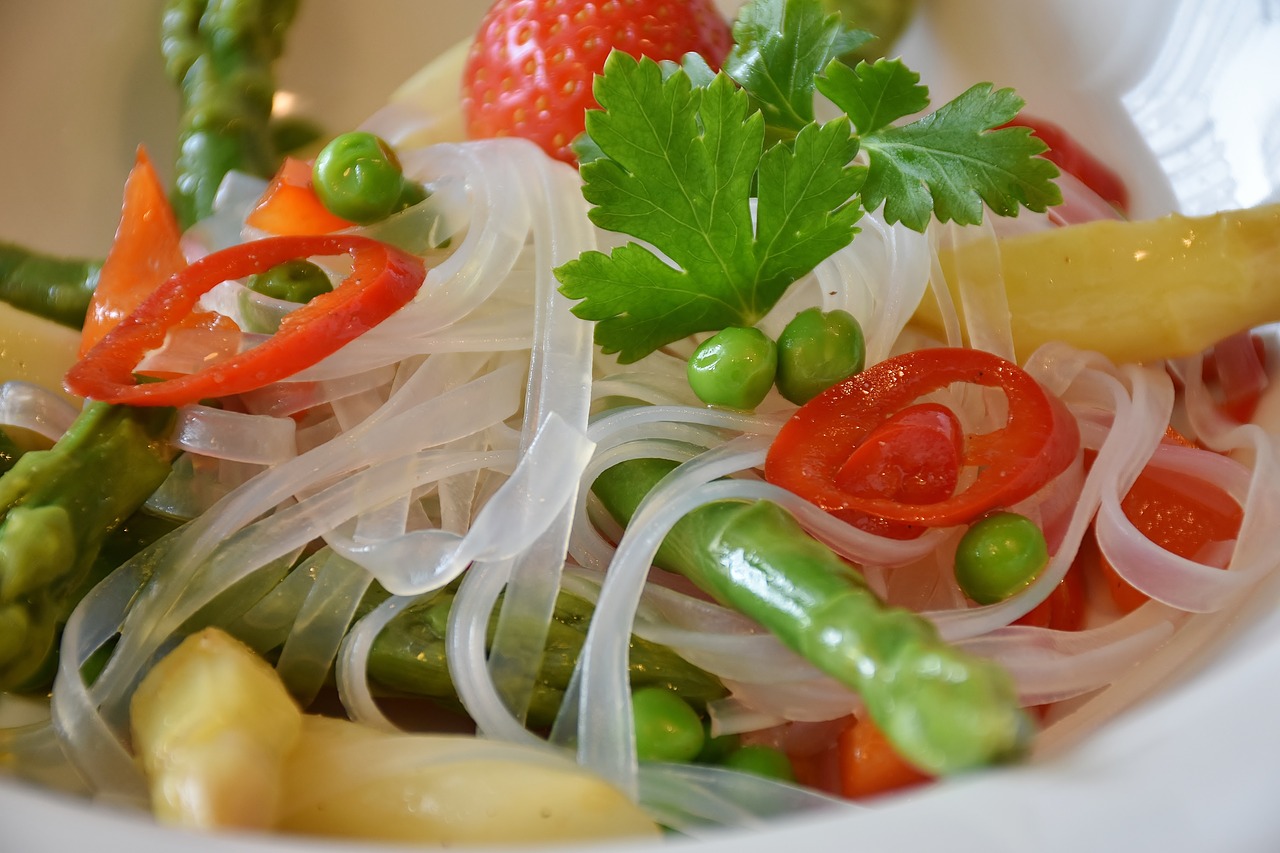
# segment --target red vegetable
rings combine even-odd
[[[1139,532],[1167,551],[1193,560],[1212,542],[1234,540],[1238,534],[1243,514],[1242,507],[1223,489],[1214,483],[1149,466],[1139,476],[1121,502],[1121,509]],[[1101,556],[1101,570],[1112,600],[1122,612],[1128,613],[1148,600],[1147,596],[1133,587],[1119,575],[1106,558]],[[1191,447],[1189,441],[1171,429],[1165,440]]]
[[[940,404],[926,403],[909,406],[893,415],[871,432],[836,471],[833,482],[857,497],[889,499],[906,503],[937,503],[951,496],[958,483],[963,457],[963,428],[953,412]],[[920,529],[864,515],[857,522],[860,527],[896,538],[907,538],[920,533]]]
[[[983,351],[960,348],[936,348],[916,351],[885,360],[836,385],[806,403],[785,424],[770,448],[765,467],[766,480],[792,491],[853,524],[867,527],[868,517],[906,524],[909,530],[966,523],[993,508],[1012,505],[1036,492],[1070,465],[1080,449],[1077,424],[1064,405],[1015,364]],[[855,486],[841,471],[864,443],[884,424],[923,396],[956,382],[1002,389],[1008,401],[1006,424],[991,432],[965,436],[962,466],[976,469],[973,480],[958,492],[939,500],[907,500],[874,496],[874,488]]]
[[[847,798],[857,799],[911,787],[928,781],[932,778],[914,767],[901,758],[882,732],[868,717],[855,721],[841,733],[837,747],[839,759],[841,794]]]
[[[602,71],[606,57],[613,49],[658,60],[679,60],[686,52],[698,52],[712,67],[717,69],[733,43],[730,28],[711,0],[498,0],[486,14],[468,57],[463,72],[462,105],[468,133],[473,138],[519,136],[533,140],[552,156],[570,163],[576,162],[569,143],[584,129],[585,111],[597,106],[592,90],[593,77]]]
[[[286,158],[259,202],[246,218],[246,224],[277,235],[322,234],[353,227],[353,223],[334,215],[322,203],[312,187],[312,166],[307,162],[294,158]]]
[[[1015,620],[1015,624],[1061,631],[1078,631],[1084,627],[1086,592],[1084,582],[1085,570],[1074,562],[1063,578],[1043,602],[1019,619]]]
[[[1087,150],[1060,126],[1041,118],[1020,114],[1009,125],[1026,126],[1049,147],[1043,156],[1080,181],[1100,197],[1123,213],[1127,213],[1129,204],[1129,193],[1123,180],[1117,173]]]
[[[171,277],[70,369],[64,383],[75,394],[113,403],[175,406],[256,389],[287,377],[318,362],[384,320],[412,299],[426,277],[422,260],[383,243],[355,235],[272,237],[210,254]],[[277,333],[258,346],[191,374],[140,385],[133,372],[141,357],[163,343],[168,330],[188,316],[201,295],[224,280],[247,277],[294,258],[342,254],[353,254],[353,273],[331,292],[322,294],[284,318]]]
[[[82,329],[81,355],[85,353],[110,329],[131,312],[157,287],[187,263],[180,246],[181,232],[161,181],[144,149],[139,148],[132,168],[125,184],[121,217],[113,243],[104,262]]]

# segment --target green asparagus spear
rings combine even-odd
[[[720,602],[753,618],[814,665],[856,691],[874,720],[906,759],[931,774],[946,774],[1011,759],[1025,751],[1032,732],[1031,723],[1020,707],[1011,677],[993,662],[973,657],[941,640],[930,622],[907,610],[884,605],[867,586],[861,575],[831,550],[808,535],[788,512],[772,502],[723,501],[705,505],[686,516],[669,532],[654,562],[683,575]],[[648,459],[624,462],[604,472],[593,488],[614,519],[626,524],[645,495],[676,463]]]
[[[171,427],[173,412],[167,409],[142,410],[91,403],[69,431],[49,450],[27,452],[0,481],[0,690],[27,687],[53,651],[59,627],[75,605],[106,537],[134,512],[168,475],[171,455],[165,437]]]
[[[169,0],[164,10],[161,36],[167,76],[181,87],[182,107],[173,202],[179,222],[185,227],[210,212],[217,189],[228,171],[237,170],[267,178],[278,165],[270,116],[275,89],[273,64],[283,50],[284,35],[296,11],[297,0]]]
[[[0,299],[18,308],[77,330],[82,326],[92,292],[96,286],[101,268],[101,261],[55,257],[12,244],[0,242]]]
[[[429,697],[449,707],[457,707],[456,693],[449,674],[445,656],[445,630],[455,591],[448,587],[399,614],[384,628],[373,644],[368,662],[369,678],[382,688],[408,695]],[[549,727],[554,720],[586,636],[587,627],[593,609],[590,603],[570,593],[559,593],[527,719],[527,723],[536,728]],[[707,702],[727,694],[719,679],[689,663],[668,648],[633,636],[630,648],[630,672],[633,688],[664,687],[679,695],[697,709],[703,709]],[[489,627],[490,641],[496,624],[496,615]]]
[[[97,403],[87,406],[63,438],[51,450],[26,453],[0,480],[0,690],[41,687],[47,678],[60,627],[77,602],[115,561],[122,562],[132,547],[159,533],[154,524],[134,514],[169,474],[173,453],[166,440],[173,418],[172,409],[118,407]],[[268,177],[277,161],[268,123],[274,86],[270,65],[281,52],[284,32],[296,9],[296,0],[170,0],[162,23],[162,48],[168,73],[182,88],[183,111],[175,187],[175,211],[184,226],[211,213],[215,192],[228,170],[237,169]],[[100,266],[94,262],[61,261],[0,245],[0,298],[76,327],[81,325]],[[112,534],[129,518],[131,524],[113,538]],[[39,309],[44,303],[51,305],[55,316]]]

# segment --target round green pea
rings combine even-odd
[[[691,762],[701,751],[704,744],[704,728],[698,713],[674,692],[662,687],[649,687],[635,691],[632,695],[632,709],[634,715],[637,753],[640,760],[676,762]]]
[[[723,766],[781,781],[795,782],[794,771],[790,760],[785,753],[778,749],[760,744],[742,746],[723,760]]]
[[[337,216],[359,224],[368,224],[379,221],[423,198],[425,194],[417,184],[405,180],[399,160],[390,146],[376,135],[361,130],[338,135],[326,145],[315,159],[312,177],[314,191],[327,209]]]
[[[720,765],[732,753],[741,747],[741,738],[738,734],[711,735],[708,724],[704,726],[704,745],[694,760],[698,763]]]
[[[305,304],[316,296],[333,290],[331,280],[324,270],[314,263],[303,259],[295,259],[275,266],[251,278],[248,283],[249,289],[270,297],[286,301]]]
[[[784,328],[778,339],[777,387],[781,395],[792,403],[801,405],[828,388],[861,371],[865,364],[865,338],[860,323],[849,313],[840,309],[824,312],[815,307],[800,312]]]
[[[1042,531],[1033,521],[1022,515],[1008,511],[992,513],[974,522],[958,542],[954,567],[956,579],[964,594],[979,604],[992,604],[1007,599],[1032,583],[1048,562],[1047,545]]]
[[[687,364],[688,382],[695,393],[704,403],[742,410],[753,409],[762,402],[773,385],[777,367],[777,348],[769,337],[757,328],[730,327],[705,340],[694,352]]]

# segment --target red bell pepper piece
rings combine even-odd
[[[1195,559],[1205,547],[1214,542],[1233,540],[1238,534],[1243,517],[1242,507],[1220,486],[1203,480],[1159,469],[1147,468],[1139,476],[1121,502],[1121,509],[1138,531],[1164,549],[1187,559]],[[1147,596],[1133,587],[1119,575],[1104,555],[1101,559],[1101,570],[1112,600],[1123,614],[1130,612],[1148,600]]]
[[[914,529],[963,524],[996,507],[1013,505],[1033,494],[1068,467],[1077,456],[1080,445],[1078,426],[1064,405],[1017,365],[984,351],[960,348],[936,348],[916,351],[885,360],[836,385],[806,403],[786,422],[771,446],[765,465],[765,479],[792,491],[848,522],[867,528],[867,517],[900,523]],[[962,466],[976,468],[976,476],[961,492],[925,502],[875,496],[874,489],[853,487],[841,471],[873,432],[920,398],[957,382],[1002,389],[1007,399],[1008,414],[1005,425],[991,432],[965,436]]]
[[[117,404],[177,406],[255,389],[280,380],[313,365],[384,320],[412,299],[426,278],[422,260],[371,238],[352,235],[316,235],[267,238],[212,253],[173,275],[70,369],[64,381],[68,389],[79,395]],[[246,277],[295,258],[341,254],[353,255],[353,273],[331,292],[322,294],[285,317],[277,333],[258,346],[187,375],[139,385],[133,371],[144,354],[162,344],[168,330],[188,316],[201,296],[222,281]]]
[[[83,324],[80,354],[84,354],[109,330],[135,309],[153,290],[187,264],[180,246],[181,231],[161,181],[144,149],[138,148],[135,163],[126,181],[121,217],[113,243],[106,257]]]
[[[312,184],[312,166],[305,161],[287,157],[258,203],[245,220],[247,225],[278,235],[323,234],[354,227],[354,223],[337,216],[326,208],[314,191]]]
[[[837,752],[839,757],[840,793],[846,798],[859,799],[905,789],[931,781],[931,777],[906,762],[896,751],[883,733],[868,716],[852,722],[838,737]]]

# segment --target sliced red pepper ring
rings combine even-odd
[[[272,237],[214,252],[174,274],[129,315],[110,331],[66,374],[65,385],[72,393],[113,404],[176,406],[256,389],[285,378],[315,364],[386,319],[414,298],[426,276],[422,260],[381,242],[357,235],[309,235]],[[192,312],[201,296],[221,282],[247,277],[296,258],[352,254],[353,272],[335,288],[287,315],[274,335],[257,346],[191,374],[140,384],[133,371],[147,352],[163,344],[167,332]]]
[[[835,473],[835,485],[860,498],[879,498],[912,503],[935,503],[951,496],[957,487],[964,458],[964,430],[953,411],[937,403],[922,403],[908,406],[890,417],[870,432]],[[867,515],[856,518],[847,512],[845,518],[863,529],[893,538],[912,539],[923,531],[918,526],[893,522]]]
[[[1080,444],[1078,426],[1066,407],[1017,365],[984,351],[961,348],[936,348],[912,352],[886,360],[825,391],[801,407],[783,427],[771,446],[765,465],[766,479],[859,526],[864,516],[925,527],[951,526],[968,522],[993,508],[1012,505],[1030,496],[1067,468],[1078,455]],[[921,397],[955,383],[999,388],[1008,400],[1006,424],[991,432],[965,437],[962,466],[976,468],[974,479],[960,492],[931,502],[883,498],[851,486],[841,471],[873,432]]]

